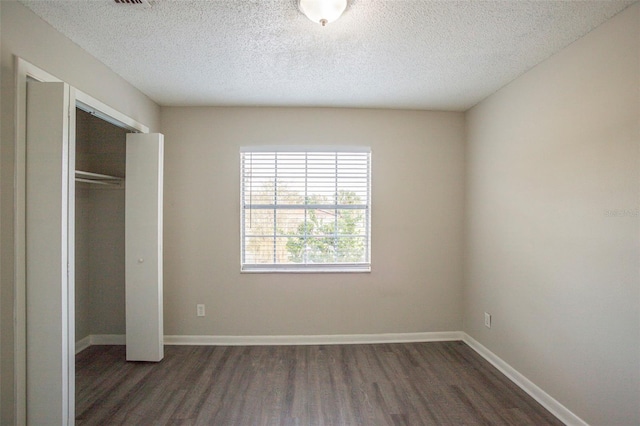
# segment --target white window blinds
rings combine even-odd
[[[370,150],[359,148],[354,149],[314,150],[244,148],[241,153],[241,226],[242,230],[241,255],[242,271],[370,271]]]

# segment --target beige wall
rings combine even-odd
[[[79,183],[76,188],[76,229],[75,296],[76,315],[75,319],[76,343],[89,335],[113,334],[125,335],[125,273],[124,268],[125,242],[124,219],[125,195],[124,190],[104,188]]]
[[[14,388],[14,348],[13,321],[14,275],[14,195],[13,191],[15,146],[14,141],[14,99],[15,95],[13,61],[13,55],[17,55],[127,115],[157,131],[159,126],[159,107],[145,96],[90,55],[56,31],[22,5],[12,0],[1,0],[0,4],[1,14],[1,117],[0,174],[0,238],[2,242],[0,256],[1,333],[0,400],[2,411],[1,424],[13,424]]]
[[[459,331],[462,325],[461,309],[463,169],[464,122],[462,113],[445,113],[381,110],[245,108],[161,108],[162,131],[165,135],[164,276],[165,335],[305,335]],[[240,274],[239,147],[259,144],[327,145],[363,145],[372,147],[372,272],[368,274]],[[196,303],[205,303],[207,317],[196,318]]]
[[[90,278],[91,334],[125,334],[125,191],[114,189],[94,190],[90,193],[92,217],[91,225],[90,259],[91,265]]]
[[[91,242],[90,233],[92,229],[91,212],[92,214],[92,189],[78,185],[76,186],[75,209],[75,283],[74,292],[75,300],[75,341],[77,342],[91,335],[91,260],[90,256],[91,246]]]
[[[636,4],[473,108],[467,115],[466,252],[465,319],[464,330],[587,422],[596,425],[621,425],[640,424],[640,318],[639,239],[640,55],[640,5]],[[483,314],[486,310],[494,316],[492,329],[483,328]]]

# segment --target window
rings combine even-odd
[[[241,149],[241,271],[283,272],[287,271],[298,272],[346,271],[365,272],[370,270],[370,149],[361,147],[351,148],[328,148],[310,149],[256,147]]]

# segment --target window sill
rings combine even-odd
[[[253,266],[241,268],[241,273],[246,273],[250,274],[259,273],[277,274],[281,273],[288,274],[293,273],[297,274],[302,273],[324,274],[325,273],[370,273],[372,268],[368,265],[366,266],[336,266],[316,267],[312,266],[300,267],[299,266],[293,267],[274,267],[270,266],[258,267]]]

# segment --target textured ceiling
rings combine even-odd
[[[343,17],[324,28],[312,22],[299,12],[296,0],[155,0],[151,8],[117,4],[112,0],[19,0],[42,18],[161,105],[233,105],[373,107],[448,110],[466,110],[521,74],[585,34],[635,1],[631,0],[562,1],[544,0],[471,1],[389,0],[350,0]]]

